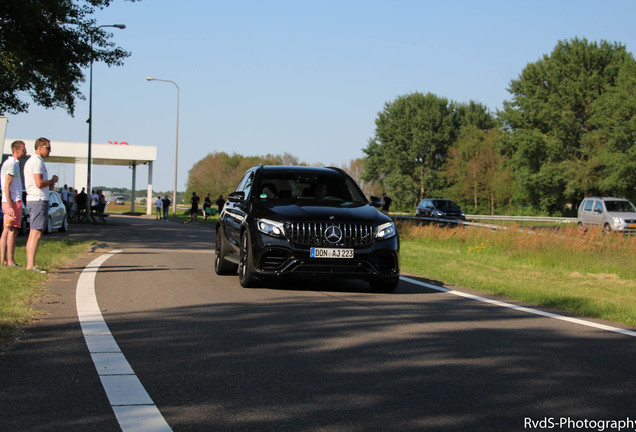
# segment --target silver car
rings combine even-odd
[[[49,191],[49,213],[46,226],[44,232],[48,234],[49,233],[56,229],[62,232],[67,232],[69,224],[68,221],[68,216],[64,205],[59,194],[54,191]],[[23,227],[26,232],[30,227],[30,217],[27,206],[23,206]]]
[[[602,227],[603,231],[607,233],[611,231],[630,232],[636,232],[636,207],[628,200],[623,198],[603,197],[588,197],[583,200],[578,210],[577,221],[579,229],[586,230],[591,226],[597,226]]]

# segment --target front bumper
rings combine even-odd
[[[399,242],[396,237],[388,240],[376,241],[371,247],[362,249],[354,248],[354,258],[339,259],[323,258],[311,258],[309,248],[294,248],[286,240],[264,237],[253,246],[255,270],[260,277],[289,276],[294,277],[313,276],[347,278],[367,280],[391,279],[399,275]]]

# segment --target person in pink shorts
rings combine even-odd
[[[14,256],[17,235],[21,226],[22,214],[22,181],[20,171],[20,160],[26,158],[26,149],[24,141],[15,141],[11,144],[12,154],[2,165],[0,170],[2,194],[3,226],[3,230],[0,239],[0,261],[3,266],[8,266],[17,267]]]

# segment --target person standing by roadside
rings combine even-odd
[[[203,207],[203,211],[204,221],[208,219],[208,215],[211,215],[211,209],[212,203],[209,192],[204,199]]]
[[[48,158],[51,152],[51,145],[50,140],[43,138],[38,138],[35,142],[35,154],[31,156],[24,166],[25,185],[27,194],[27,205],[30,215],[30,231],[26,246],[27,260],[26,269],[42,273],[47,273],[35,267],[35,260],[41,237],[48,221],[49,203],[49,191],[53,189],[59,178],[55,174],[49,179],[47,170],[44,162],[44,158]]]
[[[165,195],[164,199],[162,200],[163,208],[163,217],[164,221],[168,221],[169,220],[168,217],[169,209],[171,204],[171,200],[168,197],[168,195]]]
[[[193,192],[191,199],[191,207],[190,211],[191,217],[191,222],[196,222],[197,220],[200,197],[198,196],[197,196],[196,192]]]
[[[73,187],[69,187],[67,195],[67,199],[65,203],[65,205],[67,209],[67,213],[69,217],[70,218],[72,211],[72,207],[74,200],[74,194]]]
[[[67,214],[70,214],[70,209],[68,205],[68,185],[65,184],[60,192],[61,198],[63,204],[66,208],[67,212]]]
[[[2,165],[0,170],[1,180],[2,196],[3,224],[4,228],[0,240],[0,261],[3,266],[17,267],[14,256],[17,234],[21,226],[22,212],[22,181],[20,173],[20,160],[26,157],[26,149],[25,142],[17,140],[11,144],[12,154]]]
[[[223,209],[225,202],[226,202],[222,195],[221,194],[217,200],[216,199],[216,204],[218,208],[218,212],[220,214]]]
[[[69,191],[69,206],[71,210],[68,217],[74,220],[79,218],[77,216],[78,214],[78,207],[77,202],[78,194],[77,189],[70,188]]]
[[[158,196],[155,202],[156,214],[156,220],[161,220],[162,218],[162,209],[163,205],[162,200],[160,196]]]

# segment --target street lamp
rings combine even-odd
[[[177,90],[177,102],[176,125],[176,137],[175,152],[174,175],[174,181],[173,198],[172,202],[173,206],[173,216],[176,216],[176,202],[177,180],[178,143],[179,131],[179,94],[180,90],[178,85],[174,81],[162,79],[147,77],[146,80],[149,81],[161,81],[170,83],[174,84]]]
[[[115,24],[111,25],[101,25],[97,27],[90,32],[91,53],[89,87],[89,117],[87,122],[88,124],[88,147],[87,180],[87,204],[86,202],[87,215],[90,215],[91,207],[91,188],[92,142],[92,103],[93,61],[94,57],[93,48],[93,38],[95,31],[101,28],[110,27],[121,29],[125,29],[127,27],[123,24]]]

